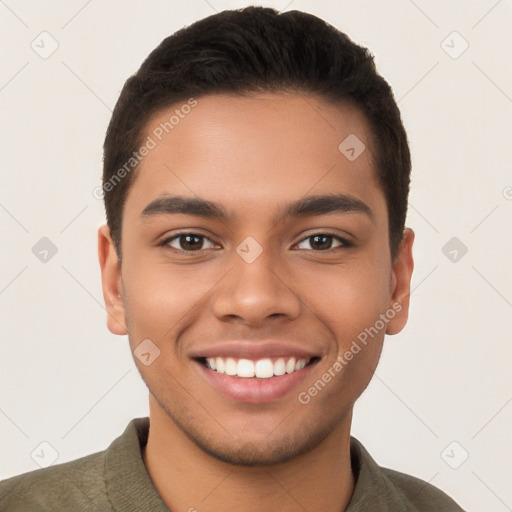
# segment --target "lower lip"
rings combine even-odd
[[[318,361],[316,360],[299,370],[290,374],[286,374],[265,379],[255,378],[240,378],[223,374],[208,368],[199,362],[195,361],[204,376],[210,384],[231,400],[247,403],[256,404],[271,402],[283,397],[289,393],[302,382],[306,379]]]

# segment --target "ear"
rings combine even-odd
[[[408,316],[410,292],[410,286],[414,263],[412,253],[412,248],[415,235],[412,229],[406,227],[402,237],[402,241],[397,254],[392,264],[391,291],[391,296],[390,309],[396,312],[395,316],[387,323],[386,334],[392,335],[400,332],[405,326],[407,322]]]
[[[122,335],[127,334],[122,282],[120,266],[113,241],[110,235],[110,228],[106,225],[102,225],[98,231],[98,254],[101,270],[101,274],[103,295],[107,313],[107,324],[108,328],[113,334]]]

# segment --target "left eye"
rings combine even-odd
[[[332,246],[333,240],[338,242],[338,246],[333,247],[347,246],[349,245],[347,241],[340,237],[336,235],[325,233],[320,233],[311,235],[303,239],[298,245],[299,245],[309,240],[313,240],[312,244],[310,241],[310,246],[316,247],[319,251],[323,251],[328,250],[333,248]]]
[[[175,249],[190,252],[196,252],[200,249],[204,249],[203,245],[203,241],[208,241],[212,246],[206,248],[213,248],[215,245],[210,239],[203,235],[196,234],[192,233],[183,233],[174,236],[163,241],[161,245],[168,245]],[[172,244],[177,242],[178,247]]]

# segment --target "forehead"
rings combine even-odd
[[[126,201],[141,211],[148,203],[164,193],[206,198],[226,205],[227,209],[264,213],[274,206],[302,196],[324,193],[346,193],[365,202],[383,202],[383,196],[375,175],[369,126],[359,109],[348,103],[333,104],[311,95],[288,93],[267,93],[241,97],[224,94],[207,95],[160,110],[145,127],[144,141],[152,140],[153,147],[141,161]]]

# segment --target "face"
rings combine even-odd
[[[122,228],[122,265],[120,269],[106,225],[99,229],[99,248],[104,294],[109,313],[108,328],[116,334],[128,334],[135,361],[158,409],[199,448],[219,459],[236,464],[250,465],[280,463],[309,451],[340,430],[348,432],[353,404],[368,384],[380,356],[384,335],[399,332],[406,323],[412,262],[413,232],[406,229],[402,246],[394,262],[390,257],[386,200],[376,178],[369,127],[359,110],[348,104],[333,105],[315,97],[281,93],[238,97],[211,95],[198,98],[194,108],[180,110],[180,105],[159,112],[147,127],[146,134],[157,143],[142,160],[126,200]],[[181,114],[168,134],[160,128],[179,109]]]

